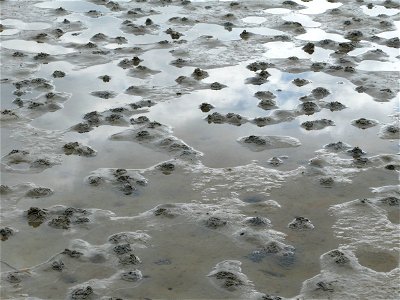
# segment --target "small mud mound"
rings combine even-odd
[[[284,136],[256,136],[253,135],[245,137],[240,138],[236,141],[253,151],[262,151],[271,149],[284,148],[299,147],[301,144],[299,140],[292,137]]]
[[[321,130],[329,126],[335,126],[334,122],[331,120],[325,119],[321,119],[319,120],[307,121],[302,123],[301,126],[303,128],[309,131],[310,130]]]
[[[92,172],[89,176],[85,178],[85,182],[92,186],[100,186],[104,185],[113,187],[121,191],[126,195],[136,195],[149,183],[146,179],[136,171],[124,169],[99,169]]]
[[[238,114],[232,113],[228,113],[225,115],[223,115],[217,112],[211,113],[213,114],[208,115],[206,119],[208,123],[222,124],[227,123],[232,125],[239,126],[246,123],[247,119]]]
[[[249,291],[253,289],[253,286],[245,274],[241,273],[241,267],[240,269],[241,261],[226,260],[217,264],[212,272],[207,275],[212,281],[215,284],[219,287],[228,291],[234,292],[238,290],[245,291]]]
[[[176,158],[178,158],[189,161],[196,161],[202,154],[187,145],[182,141],[171,135],[171,128],[155,121],[151,121],[145,117],[143,118],[137,117],[139,118],[131,120],[132,126],[134,128],[113,135],[109,138],[112,140],[121,141],[131,141],[156,150],[165,152]]]
[[[265,110],[269,110],[277,108],[277,104],[275,100],[269,99],[262,99],[258,104],[259,107]]]
[[[96,97],[104,99],[108,99],[116,97],[117,94],[115,92],[111,91],[93,91],[95,92],[91,92],[91,96],[92,95]]]
[[[332,151],[344,151],[350,148],[351,148],[351,146],[347,144],[340,141],[335,143],[330,143],[324,146],[325,149]]]
[[[321,103],[320,105],[325,108],[328,109],[333,112],[336,111],[340,111],[347,108],[345,105],[338,101],[331,101],[333,102],[329,102]]]
[[[62,78],[66,76],[66,73],[62,71],[58,70],[57,70],[53,72],[52,75],[54,78]]]
[[[1,241],[5,241],[9,239],[9,238],[15,234],[15,230],[9,227],[5,227],[0,229],[0,237]]]
[[[14,149],[9,153],[1,158],[2,163],[6,165],[8,170],[12,172],[29,173],[38,173],[43,171],[46,169],[58,164],[58,161],[51,157],[48,157],[44,155],[40,155],[33,153],[32,155],[29,151],[23,150]]]
[[[131,103],[127,105],[119,107],[111,108],[102,112],[94,111],[86,113],[83,117],[83,122],[77,124],[72,126],[70,130],[80,132],[78,133],[83,133],[91,131],[96,127],[107,125],[114,126],[124,126],[126,127],[133,123],[137,122],[133,119],[129,119],[132,115],[141,113],[145,112],[145,109],[155,105],[155,103],[149,100],[142,100],[137,102]]]
[[[267,162],[272,166],[277,167],[283,164],[284,163],[282,159],[278,157],[274,157],[270,158]]]
[[[302,217],[296,217],[293,221],[288,224],[288,226],[290,229],[297,230],[303,230],[314,229],[314,226],[309,219]]]
[[[214,108],[214,106],[208,103],[202,103],[199,107],[202,112],[208,112]]]
[[[287,267],[293,264],[296,260],[295,253],[295,248],[292,246],[283,244],[283,243],[275,241],[270,241],[260,248],[251,252],[247,257],[249,259],[254,262],[259,263],[263,261],[264,259],[268,259],[269,261],[273,261],[277,264],[283,267]]]
[[[63,146],[63,150],[66,155],[71,155],[88,156],[86,157],[94,156],[96,155],[96,151],[89,147],[81,144],[77,142],[72,142],[68,143]]]
[[[310,83],[310,81],[306,79],[298,78],[297,78],[293,80],[292,83],[297,86],[300,87],[304,86]]]
[[[136,78],[146,79],[147,77],[160,73],[160,71],[154,70],[153,70],[145,66],[139,65],[135,67],[130,69],[127,74],[129,76]]]
[[[254,97],[258,98],[260,100],[271,100],[276,98],[276,94],[275,96],[271,91],[259,91],[254,94]]]
[[[308,101],[300,104],[297,109],[300,113],[307,115],[311,115],[315,113],[320,111],[322,109],[316,103],[309,101]]]
[[[57,229],[70,229],[71,227],[82,226],[88,225],[96,219],[97,217],[102,215],[102,212],[98,211],[98,212],[91,210],[87,210],[79,208],[58,206],[54,206],[46,209],[42,209],[37,207],[32,207],[28,209],[25,213],[29,225],[33,227],[37,227],[46,221],[48,226]]]
[[[395,123],[385,125],[381,127],[379,134],[380,138],[385,139],[399,139],[400,137],[400,127],[399,122],[393,122]]]
[[[257,85],[261,85],[269,81],[268,80],[268,79],[271,75],[268,71],[264,70],[258,73],[253,77],[247,78],[245,82],[248,84]]]
[[[47,197],[53,194],[54,192],[53,190],[49,188],[40,187],[36,187],[31,189],[30,189],[26,192],[26,196],[29,197],[34,198],[38,198]]]
[[[199,80],[209,77],[208,73],[206,71],[199,68],[197,68],[193,71],[192,76],[192,77],[196,79],[197,80]]]
[[[312,96],[313,96],[317,99],[321,99],[326,97],[331,93],[325,88],[321,87],[317,87],[311,91]]]
[[[352,125],[361,129],[365,129],[376,126],[378,123],[378,121],[364,118],[358,118],[360,119],[353,120],[351,123]]]

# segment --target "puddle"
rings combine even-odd
[[[68,33],[62,36],[61,40],[66,43],[82,43],[80,44],[88,43],[93,36],[98,33],[102,33],[111,38],[114,38],[118,36],[123,36],[124,34],[120,28],[121,21],[114,17],[108,16],[104,16],[96,18],[92,18],[78,14],[72,14],[67,18],[71,21],[79,21],[85,24],[89,24],[88,29],[81,31],[79,35],[76,35],[75,32]],[[59,20],[62,21],[63,17]],[[121,47],[121,45],[118,46]]]
[[[341,36],[342,35],[328,33],[321,29],[317,28],[308,28],[306,33],[295,37],[298,39],[309,41],[320,41],[325,39],[329,39],[338,42],[347,42],[349,41]]]
[[[72,0],[70,1],[53,1],[43,2],[35,4],[36,7],[43,8],[48,8],[55,9],[61,7],[69,11],[81,13],[83,13],[87,12],[91,10],[95,10],[100,12],[105,13],[109,12],[110,10],[104,6],[100,5],[97,5],[89,2],[83,1],[76,1]]]
[[[20,20],[14,19],[4,19],[0,21],[1,24],[7,28],[5,29],[0,32],[0,36],[9,36],[14,35],[18,33],[23,30],[43,30],[49,28],[51,25],[47,23],[38,22],[26,23]]]
[[[264,12],[270,14],[274,14],[278,15],[287,14],[291,12],[291,10],[283,8],[270,8],[272,9],[268,9],[264,10]]]
[[[378,36],[383,38],[388,39],[394,38],[399,36],[399,31],[397,30],[395,31],[391,31],[378,34]]]
[[[400,224],[400,211],[398,210],[393,210],[388,212],[388,219],[394,224]]]
[[[84,85],[81,89],[75,91],[69,101],[65,103],[63,109],[50,114],[46,114],[41,117],[34,120],[33,125],[41,128],[61,130],[65,129],[81,121],[83,115],[87,112],[96,110],[100,111],[137,101],[140,98],[122,94],[127,86],[134,84],[134,79],[125,75],[127,71],[117,66],[117,62],[82,69],[75,70],[71,64],[57,62],[44,65],[38,75],[46,76],[46,74],[51,74],[54,70],[61,69],[65,71],[67,75],[64,79],[61,79],[59,85],[60,91],[68,91],[74,89],[74,87],[81,85],[81,76],[85,76],[92,79]],[[116,92],[118,96],[112,99],[103,99],[92,96],[90,92],[96,90],[111,90]],[[97,77],[102,75],[107,75],[111,77],[110,82],[104,82]]]
[[[3,25],[13,27],[20,30],[43,30],[51,27],[51,24],[47,23],[39,22],[26,23],[20,20],[16,19],[2,19],[4,20],[0,20],[0,23]]]
[[[369,60],[363,60],[357,67],[357,69],[367,71],[383,71],[398,72],[400,71],[400,67],[397,63],[393,62],[384,62]]]
[[[398,37],[400,34],[400,21],[394,21],[395,27],[396,25],[396,30],[392,31],[384,32],[377,34],[377,36],[388,39]]]
[[[74,51],[74,50],[66,48],[61,46],[53,45],[45,43],[38,43],[34,41],[18,40],[9,40],[1,42],[1,47],[14,50],[22,51],[26,51],[34,53],[37,53],[42,52],[47,53],[51,55],[56,55],[75,52]]]
[[[266,18],[262,17],[250,16],[252,17],[247,17],[241,20],[244,21],[242,22],[253,24],[261,24],[267,20]]]
[[[370,252],[359,250],[356,255],[360,264],[373,270],[379,272],[389,272],[399,266],[399,259],[396,255],[390,254],[383,252]]]
[[[312,15],[321,14],[331,9],[337,8],[343,5],[341,4],[343,3],[332,3],[326,0],[315,0],[307,2],[305,2],[298,0],[296,2],[307,7],[307,8],[298,11],[303,14],[308,14]]]
[[[188,40],[193,40],[199,37],[212,33],[212,35],[220,40],[224,41],[235,40],[241,40],[240,34],[244,31],[242,30],[247,30],[248,32],[268,36],[284,34],[282,31],[271,29],[266,27],[244,28],[233,28],[230,32],[223,27],[218,25],[201,24],[197,24],[187,31]]]
[[[20,30],[18,29],[6,29],[1,32],[0,33],[1,36],[9,36],[14,35],[20,32]]]
[[[395,63],[398,58],[397,59],[398,54],[398,50],[390,47],[385,46],[372,43],[371,42],[371,47],[367,47],[356,49],[352,51],[349,52],[348,55],[356,57],[364,54],[368,52],[369,51],[374,51],[378,49],[382,51],[385,54],[381,55],[381,59],[389,60],[393,61],[395,65]]]
[[[315,47],[315,51],[312,55],[308,54],[302,50],[302,47],[295,47],[294,43],[288,42],[271,42],[263,45],[268,49],[264,54],[265,58],[276,59],[280,59],[287,58],[292,56],[296,56],[300,59],[307,59],[311,57],[311,60],[316,62],[330,60],[330,55],[334,51],[320,48],[321,47]]]
[[[400,11],[399,9],[386,8],[383,6],[377,5],[373,5],[373,7],[372,8],[368,8],[366,5],[362,5],[361,8],[364,14],[375,17],[381,15],[393,16],[398,14]]]

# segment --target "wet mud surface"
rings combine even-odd
[[[1,178],[0,195],[1,299],[74,299],[398,299],[400,295],[399,243],[400,193],[398,183],[400,165],[399,148],[399,2],[390,0],[362,1],[319,0],[271,1],[144,0],[30,1],[1,1],[0,25],[1,51]]]

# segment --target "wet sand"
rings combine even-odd
[[[399,68],[399,4],[395,1],[237,1],[128,1],[6,1],[1,1],[1,227],[1,298],[8,299],[32,297],[39,299],[395,299],[400,298],[399,219]]]

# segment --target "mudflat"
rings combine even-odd
[[[357,1],[321,0],[255,0],[251,1],[161,0],[14,1],[4,0],[0,2],[1,74],[1,182],[0,193],[1,299],[232,299],[400,299],[399,236],[399,84],[399,2],[392,0]]]

